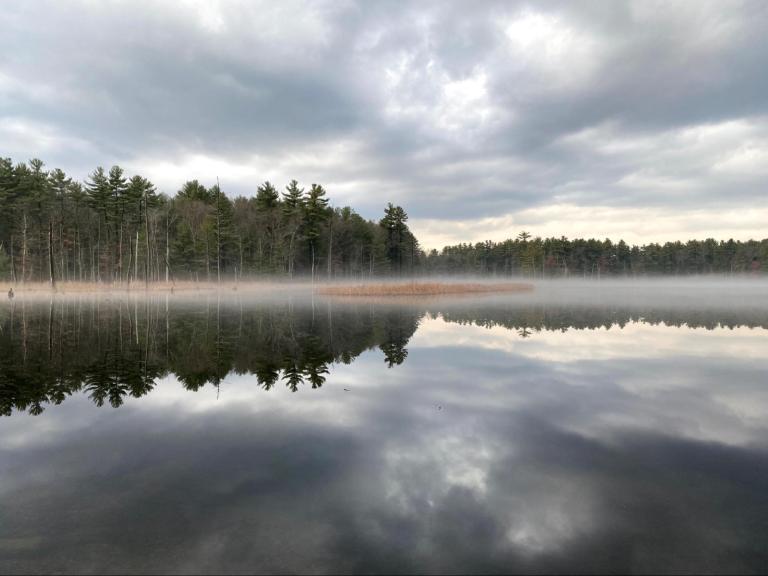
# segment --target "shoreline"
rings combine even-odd
[[[388,279],[361,280],[357,279],[317,280],[313,283],[308,279],[273,278],[203,282],[187,281],[120,284],[89,282],[57,282],[55,289],[47,282],[14,283],[9,280],[0,281],[0,302],[8,302],[8,293],[12,288],[15,298],[59,296],[128,296],[175,294],[179,295],[239,293],[255,295],[296,294],[335,298],[344,297],[358,298],[371,297],[392,298],[459,295],[482,295],[524,293],[544,293],[554,290],[579,291],[586,288],[592,290],[629,291],[633,293],[666,289],[708,292],[717,287],[731,290],[750,287],[768,287],[768,276],[736,276],[708,275],[702,276],[627,277],[595,279],[569,278],[506,278],[415,278],[406,280]]]

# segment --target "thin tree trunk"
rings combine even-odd
[[[168,205],[166,215],[166,235],[165,258],[165,262],[166,266],[165,271],[165,279],[166,285],[169,281],[170,273],[169,256],[170,258],[169,247],[169,220],[170,208]]]
[[[135,248],[134,255],[135,253],[134,262],[134,281],[138,281],[138,260],[139,238],[139,226],[137,226],[136,233],[136,239]]]
[[[148,286],[149,281],[150,259],[150,238],[149,234],[148,213],[148,202],[147,191],[145,188],[145,225],[146,247],[145,275],[145,285]]]
[[[206,280],[210,283],[210,263],[209,244],[209,240],[207,232],[205,235],[205,248],[206,270]]]
[[[11,267],[11,271],[12,281],[15,285],[17,282],[15,267],[14,255],[13,248],[13,235],[11,235],[10,240],[10,249]]]
[[[218,176],[217,177],[217,186],[216,209],[217,242],[217,283],[220,284],[221,280],[221,239],[220,216],[220,201],[221,191]]]
[[[243,268],[243,252],[242,235],[240,235],[239,238],[240,268],[239,272],[240,276],[240,278],[242,278]]]
[[[296,232],[296,227],[292,232],[289,247],[289,276],[292,280],[293,278],[295,264],[294,243]]]
[[[56,287],[54,267],[53,236],[53,225],[52,220],[49,220],[48,249],[49,247],[49,263],[50,283],[52,288]]]
[[[73,249],[74,249],[73,255],[75,259],[74,267],[77,271],[76,278],[82,281],[82,258],[80,242],[79,231],[78,206],[78,202],[75,202],[75,236]]]
[[[135,261],[133,242],[129,234],[128,238],[129,248],[129,260],[126,273],[126,281],[129,287],[131,283],[136,278],[132,276],[132,271],[135,265],[134,263]]]
[[[119,227],[118,252],[118,272],[119,280],[121,283],[124,281],[123,268],[123,225],[122,220]]]
[[[97,243],[96,250],[97,254],[96,263],[96,278],[98,282],[101,282],[101,252],[100,248],[101,236],[101,217],[99,216],[98,224],[97,229]]]
[[[171,270],[170,263],[166,255],[166,282],[168,282],[169,277],[172,281],[173,279],[173,275]]]
[[[62,281],[66,281],[67,278],[65,262],[64,233],[63,235],[63,204],[62,206],[62,211],[60,217],[59,224],[59,228],[60,236],[59,234],[60,246],[61,274],[60,276]]]
[[[83,274],[82,251],[82,244],[79,231],[79,227],[76,233],[77,252],[78,264],[78,273],[80,281],[84,280],[83,279]]]
[[[22,253],[22,276],[21,281],[23,285],[26,280],[26,268],[27,246],[27,221],[26,210],[23,214],[23,230]]]
[[[328,267],[328,279],[331,280],[332,270],[332,241],[333,237],[332,232],[332,217],[329,221],[329,244]]]

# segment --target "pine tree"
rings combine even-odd
[[[328,200],[325,196],[326,192],[322,186],[312,183],[310,190],[305,206],[304,215],[304,221],[305,235],[310,249],[311,273],[313,281],[315,274],[316,250],[316,245],[320,235],[321,227],[322,222],[326,220],[328,216]]]
[[[305,205],[304,188],[299,188],[297,180],[292,180],[286,188],[287,192],[283,194],[283,215],[286,225],[288,240],[288,260],[287,264],[289,277],[293,278],[295,263],[295,249],[297,238],[302,222],[302,212]]]
[[[404,254],[410,241],[412,236],[406,224],[408,219],[408,215],[402,207],[388,203],[384,216],[379,224],[386,232],[387,258],[391,267],[396,267],[398,274],[402,274],[402,269]]]
[[[103,168],[100,166],[89,176],[90,180],[86,182],[86,191],[90,207],[97,213],[97,241],[95,249],[95,269],[91,272],[95,275],[95,279],[100,282],[102,279],[102,237],[106,230],[111,196],[108,178]]]
[[[108,178],[110,193],[110,209],[117,227],[117,278],[122,281],[123,275],[123,243],[124,223],[126,208],[126,196],[127,184],[123,169],[116,165],[110,169]]]

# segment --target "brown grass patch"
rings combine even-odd
[[[392,283],[325,286],[318,288],[318,293],[322,295],[343,296],[426,296],[464,294],[524,292],[533,291],[533,285],[525,283],[437,283],[410,282],[412,283]]]

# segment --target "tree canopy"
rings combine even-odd
[[[322,184],[312,183],[307,189],[292,179],[281,193],[269,180],[254,186],[254,195],[231,197],[217,185],[188,180],[172,195],[157,192],[155,185],[140,174],[128,174],[119,166],[95,168],[82,184],[58,169],[49,170],[39,158],[15,164],[10,158],[0,158],[0,278],[16,281],[94,281],[118,283],[143,282],[172,279],[217,280],[273,275],[290,277],[357,278],[391,275],[434,274],[476,274],[497,277],[588,277],[678,274],[758,274],[768,270],[768,239],[744,241],[711,239],[630,245],[623,241],[535,237],[527,231],[510,231],[510,239],[499,242],[463,243],[425,252],[408,226],[408,215],[402,206],[388,203],[379,222],[365,219],[351,207],[333,207]]]

